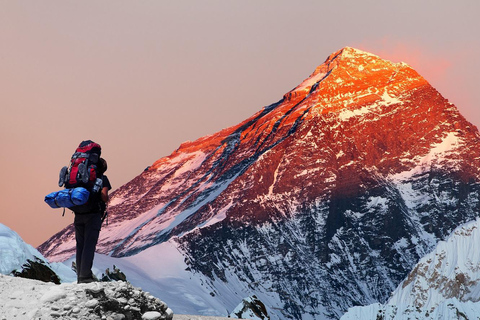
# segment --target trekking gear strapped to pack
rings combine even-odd
[[[45,197],[45,201],[50,207],[55,208],[59,208],[64,207],[69,208],[75,206],[82,205],[86,204],[88,200],[90,195],[89,191],[82,187],[76,187],[78,188],[59,190],[61,191],[56,191],[49,194]]]
[[[68,208],[77,213],[102,212],[100,194],[103,182],[98,169],[101,152],[101,146],[90,140],[82,141],[71,158],[69,167],[65,166],[60,170],[58,186],[60,187],[65,186],[65,190],[56,191],[51,193],[45,197],[45,201],[53,208]]]

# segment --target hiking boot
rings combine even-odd
[[[96,280],[92,277],[88,277],[90,278],[82,278],[78,279],[77,283],[79,284],[84,283],[90,283],[98,281]]]

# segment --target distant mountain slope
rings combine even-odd
[[[0,274],[8,275],[39,280],[47,282],[51,282],[60,283],[60,279],[65,279],[69,278],[64,271],[68,268],[61,264],[57,264],[51,265],[45,257],[37,250],[30,245],[24,242],[22,238],[14,231],[0,223]],[[56,274],[56,271],[60,271],[60,274]],[[68,271],[73,273],[71,270]]]
[[[480,217],[475,220],[460,227],[445,241],[440,241],[434,251],[423,257],[404,281],[398,287],[385,305],[374,304],[370,306],[352,308],[341,320],[358,319],[369,319],[376,320],[380,314],[385,319],[409,319],[413,318],[438,320],[469,319],[478,319],[480,315]]]
[[[21,269],[22,265],[26,263],[27,259],[34,260],[37,258],[44,259],[42,254],[37,250],[24,242],[18,234],[3,224],[0,224],[0,274],[9,275],[14,270]]]
[[[332,54],[312,75],[282,98],[236,126],[182,145],[171,155],[157,161],[146,171],[114,192],[109,205],[110,224],[102,230],[98,251],[116,257],[131,256],[172,239],[184,256],[193,277],[207,279],[214,295],[217,287],[254,294],[265,303],[273,319],[337,319],[352,306],[384,302],[422,256],[458,226],[475,218],[479,211],[480,136],[477,129],[462,117],[455,106],[442,97],[427,81],[406,64],[389,62],[369,53],[347,47]],[[38,247],[51,261],[63,261],[74,254],[74,230],[70,226]]]

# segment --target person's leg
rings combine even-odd
[[[98,239],[101,226],[101,214],[87,214],[88,218],[86,222],[85,227],[83,249],[81,257],[81,268],[76,270],[78,270],[78,274],[81,280],[87,282],[93,280],[93,275],[91,270],[93,265],[95,250]]]
[[[85,225],[81,215],[75,215],[74,225],[75,229],[76,247],[76,266],[77,278],[77,282],[80,282],[80,271],[82,267],[82,257],[84,248],[85,238]]]

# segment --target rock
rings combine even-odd
[[[14,270],[12,273],[13,276],[43,281],[44,282],[52,282],[56,284],[60,284],[60,280],[57,274],[40,259],[34,256],[35,260],[27,259],[27,263],[23,264],[20,271]]]
[[[99,303],[100,302],[96,299],[92,299],[88,301],[87,301],[85,305],[85,306],[89,308],[92,308],[96,307]]]
[[[145,320],[156,320],[161,319],[162,315],[162,314],[156,311],[148,311],[142,315],[142,319]]]
[[[166,318],[164,319],[168,320],[172,320],[174,315],[173,310],[169,308],[167,308],[165,312],[166,316]]]
[[[89,288],[85,289],[85,292],[91,296],[95,298],[100,300],[105,298],[106,296],[105,290],[103,288],[99,287],[94,287],[96,288]]]
[[[116,313],[114,314],[112,314],[110,318],[113,320],[122,320],[126,319],[126,316],[122,314]]]
[[[242,319],[246,318],[258,320],[265,320],[270,319],[268,313],[264,304],[254,295],[244,299],[242,301],[235,309],[230,315],[230,317],[234,317]]]
[[[66,293],[62,290],[60,288],[54,287],[54,288],[43,295],[40,299],[43,302],[53,302],[62,299],[66,298]]]
[[[121,304],[127,304],[128,302],[126,298],[121,297],[116,300]]]

